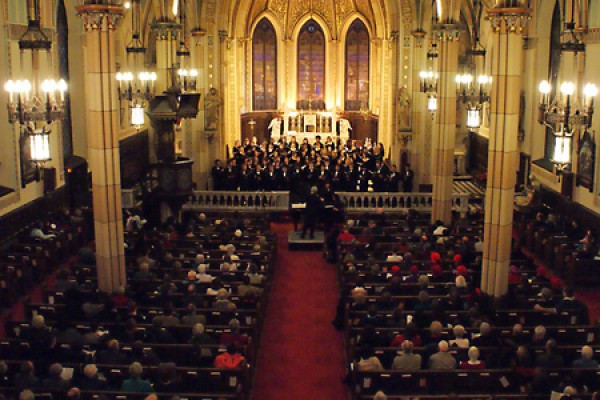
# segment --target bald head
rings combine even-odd
[[[438,343],[438,347],[440,352],[448,352],[449,348],[449,345],[447,341],[443,340]]]

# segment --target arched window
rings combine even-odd
[[[363,108],[368,108],[369,103],[370,45],[369,33],[365,25],[360,19],[353,22],[348,31],[346,41],[346,77],[345,100],[345,109],[351,111],[357,111]]]
[[[552,19],[552,22],[550,38],[550,55],[548,72],[549,70],[549,81],[552,86],[552,93],[550,94],[550,98],[554,98],[557,92],[561,55],[561,14],[559,2],[556,1]],[[555,145],[555,136],[551,128],[546,128],[545,159],[550,161],[553,158]]]
[[[298,101],[297,108],[302,109],[312,108],[313,109],[325,109],[324,97],[325,75],[325,37],[322,29],[317,22],[313,20],[309,20],[302,28],[299,34],[298,41],[298,82],[297,97]]]
[[[253,110],[275,110],[277,107],[277,40],[274,28],[268,19],[264,18],[259,23],[254,31],[252,45],[252,50],[253,98]]]

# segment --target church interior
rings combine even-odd
[[[598,399],[600,388],[600,172],[595,134],[600,125],[594,111],[600,80],[595,74],[600,48],[600,0],[0,0],[0,80],[4,88],[0,118],[6,129],[0,139],[0,400],[157,399],[217,400],[326,399],[336,400],[465,399]]]

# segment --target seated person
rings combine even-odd
[[[214,365],[216,368],[225,369],[235,369],[239,368],[244,365],[245,365],[246,361],[243,355],[239,353],[237,346],[233,343],[227,347],[227,352],[222,353],[215,358]]]
[[[129,374],[129,379],[123,381],[121,388],[121,391],[125,392],[138,393],[150,393],[154,391],[150,382],[141,378],[143,373],[143,367],[139,362],[135,362],[130,365],[128,370]]]
[[[468,360],[460,363],[460,369],[485,369],[486,365],[485,361],[479,360],[480,352],[478,348],[474,346],[471,346],[468,351]]]

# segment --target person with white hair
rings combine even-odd
[[[476,346],[471,346],[468,351],[468,360],[460,363],[460,369],[486,369],[486,362],[479,359],[480,355],[480,351]]]
[[[99,379],[98,374],[98,367],[94,364],[87,364],[83,370],[83,376],[79,379],[79,383],[78,387],[82,390],[91,391],[106,390],[106,381]]]
[[[214,279],[214,277],[206,272],[207,268],[207,264],[199,264],[197,268],[196,280],[200,283],[211,283]]]
[[[121,391],[125,392],[134,393],[150,393],[153,391],[151,383],[149,381],[142,379],[143,371],[142,365],[138,362],[133,362],[129,367],[128,371],[129,375],[129,379],[122,382]]]
[[[581,357],[573,361],[572,366],[573,368],[590,369],[596,369],[599,367],[599,363],[594,359],[594,351],[592,347],[586,345],[581,348]]]
[[[449,345],[447,341],[441,340],[438,344],[438,352],[430,356],[429,361],[429,368],[433,370],[454,370],[457,366],[457,362],[455,358],[449,352]]]
[[[465,337],[466,333],[465,329],[462,325],[458,324],[453,327],[453,333],[455,338],[449,341],[450,346],[459,348],[464,349],[468,349],[470,344],[469,339]]]
[[[405,340],[402,344],[402,354],[396,356],[394,360],[392,365],[392,369],[397,370],[421,370],[421,362],[422,360],[421,355],[414,353],[414,347],[413,342],[409,340]]]
[[[380,391],[376,392],[373,398],[373,400],[387,400],[387,396],[384,392]]]

